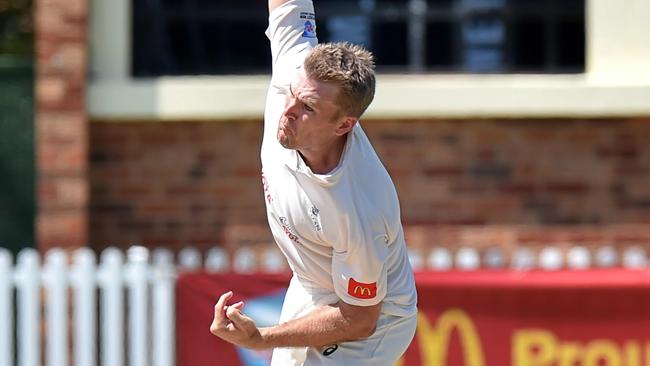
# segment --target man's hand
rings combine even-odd
[[[280,6],[289,1],[290,0],[270,0],[268,1],[269,13],[270,13],[276,8]]]
[[[214,335],[230,343],[243,347],[251,349],[260,349],[264,348],[261,335],[254,321],[240,311],[245,303],[241,301],[230,306],[226,305],[228,300],[233,296],[232,290],[222,294],[214,308],[214,318],[209,331]]]

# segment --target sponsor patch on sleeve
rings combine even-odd
[[[301,19],[305,19],[314,20],[315,18],[315,14],[310,12],[302,12],[300,13],[300,17]]]
[[[305,20],[304,23],[304,30],[302,36],[302,37],[309,38],[316,38],[316,25],[314,20]]]
[[[304,29],[303,32],[302,37],[309,38],[316,38],[316,29],[315,14],[310,12],[300,12],[300,18],[303,22]]]
[[[371,283],[363,283],[355,281],[352,277],[351,279],[350,277],[348,285],[348,294],[356,298],[361,299],[371,299],[377,296],[377,282]]]

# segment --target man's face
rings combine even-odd
[[[339,112],[339,107],[335,104],[339,87],[333,83],[318,81],[307,77],[301,68],[290,85],[286,95],[284,111],[278,124],[277,138],[281,145],[287,149],[304,150],[313,150],[325,146],[341,134],[338,119],[345,119]]]

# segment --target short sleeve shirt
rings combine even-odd
[[[406,316],[415,312],[416,294],[412,271],[409,264],[400,219],[399,203],[393,182],[375,152],[359,123],[349,132],[340,163],[334,170],[326,174],[314,174],[296,151],[283,148],[276,139],[278,124],[283,111],[289,83],[302,65],[305,57],[317,43],[316,19],[311,1],[295,0],[281,5],[270,14],[267,35],[271,42],[273,75],[267,96],[264,133],[261,155],[263,170],[263,185],[269,225],[276,241],[286,258],[294,274],[306,287],[333,292],[343,301],[353,305],[368,306],[383,302],[382,310],[387,313]]]

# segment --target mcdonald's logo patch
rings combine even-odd
[[[348,294],[356,298],[363,299],[369,299],[374,298],[377,294],[377,282],[371,283],[363,283],[355,281],[352,277],[351,279],[350,277],[348,285]]]

